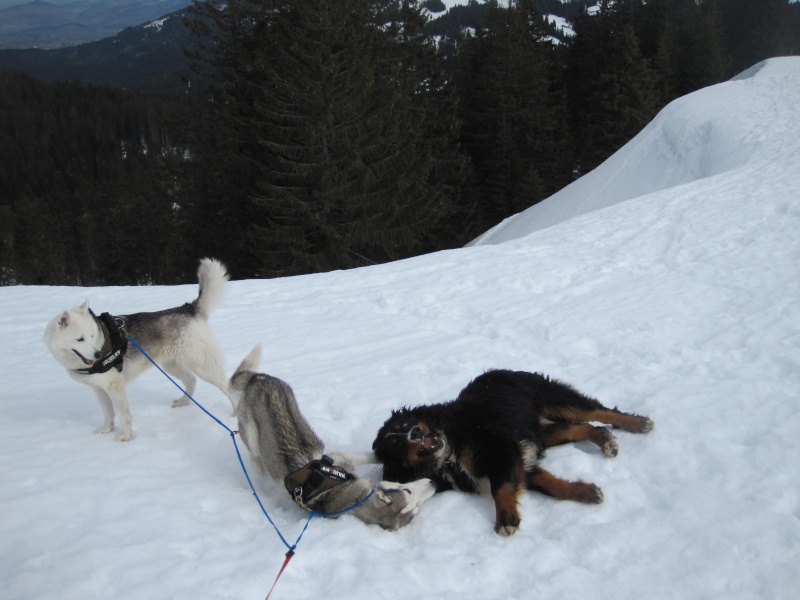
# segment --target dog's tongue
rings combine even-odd
[[[95,361],[91,359],[84,357],[81,353],[74,349],[71,350],[86,364],[86,365],[91,366],[93,365]]]
[[[422,443],[425,450],[431,450],[431,451],[436,449],[438,444],[438,438],[433,435],[429,434],[425,436],[424,435]]]

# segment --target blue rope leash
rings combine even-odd
[[[263,513],[276,532],[282,542],[289,550],[287,556],[293,555],[295,549],[300,542],[312,519],[317,516],[327,518],[335,517],[355,509],[368,500],[374,493],[374,489],[370,491],[368,495],[352,506],[340,511],[331,513],[320,513],[311,509],[308,519],[293,546],[288,543],[268,513],[257,492],[247,470],[235,437],[236,431],[233,431],[200,404],[151,358],[130,334],[127,339],[170,381],[188,398],[206,414],[228,432],[232,441],[241,467],[252,492]]]

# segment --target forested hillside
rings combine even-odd
[[[192,97],[157,97],[71,83],[44,84],[21,74],[0,72],[0,147],[4,156],[0,180],[0,279],[5,283],[92,285],[191,281],[198,256],[215,255],[231,265],[235,277],[270,277],[356,267],[462,245],[504,218],[538,202],[601,163],[642,128],[671,99],[728,78],[763,58],[800,52],[800,5],[783,0],[635,0],[603,1],[591,13],[575,2],[574,36],[557,45],[550,40],[539,1],[475,4],[480,17],[467,35],[436,45],[420,2],[377,0],[232,0],[221,4],[196,2],[187,21],[195,35],[188,79],[205,91]]]

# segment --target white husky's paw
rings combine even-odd
[[[97,434],[105,434],[110,433],[114,429],[113,425],[105,425],[98,428],[93,431]]]
[[[177,399],[172,402],[172,406],[173,408],[185,406],[189,404],[189,399],[185,396],[181,396],[181,397]]]
[[[118,434],[115,439],[118,441],[123,442],[131,440],[134,436],[132,432],[124,433],[125,432]]]

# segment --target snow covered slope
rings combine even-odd
[[[796,169],[799,144],[796,104],[800,76],[793,66],[797,58],[782,58],[759,63],[728,82],[703,89],[673,101],[632,140],[596,169],[549,198],[521,213],[507,219],[475,240],[470,245],[501,243],[562,222],[579,215],[657,192],[681,195],[688,184],[693,194],[718,189],[718,176],[724,177],[737,192],[751,180],[770,182],[773,169],[789,161]]]
[[[392,534],[349,517],[311,521],[272,599],[557,598],[783,600],[797,599],[800,588],[800,173],[800,58],[769,60],[745,78],[698,92],[669,106],[640,136],[591,175],[591,186],[582,180],[531,214],[519,215],[510,241],[466,248],[364,269],[276,280],[231,282],[226,300],[210,319],[233,368],[255,343],[264,343],[263,369],[291,383],[305,414],[332,449],[365,450],[392,407],[452,399],[471,378],[491,367],[538,370],[564,379],[609,405],[651,416],[657,425],[646,437],[619,432],[620,455],[610,460],[588,444],[554,448],[542,465],[560,476],[590,480],[603,488],[605,504],[587,507],[526,492],[521,498],[522,528],[505,539],[492,532],[494,509],[491,499],[450,492],[434,496],[410,525]],[[50,316],[89,297],[95,309],[118,313],[165,308],[194,298],[196,286],[80,289],[20,286],[0,289],[0,362],[3,366],[0,411],[0,579],[3,599],[264,599],[283,561],[286,548],[261,513],[246,483],[227,432],[194,406],[172,410],[173,386],[155,371],[145,374],[129,389],[136,438],[124,444],[91,432],[102,420],[91,391],[67,378],[40,341]],[[308,518],[278,485],[258,479],[259,494],[282,533],[293,543]],[[199,384],[195,398],[231,427],[230,406],[213,387]],[[379,468],[364,467],[361,473],[379,479]]]

